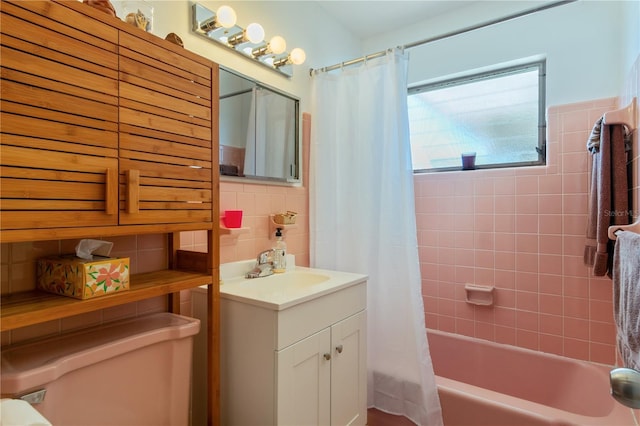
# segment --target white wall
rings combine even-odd
[[[154,6],[154,34],[163,38],[172,31],[181,37],[186,48],[231,69],[295,96],[301,99],[301,111],[309,111],[310,85],[309,69],[322,67],[328,64],[361,55],[361,43],[331,19],[321,7],[310,1],[197,1],[202,5],[214,11],[224,3],[233,7],[238,17],[237,23],[244,28],[252,22],[258,22],[263,26],[267,38],[277,35],[283,36],[287,42],[287,52],[296,47],[303,48],[308,56],[304,65],[294,66],[294,76],[290,79],[191,32],[191,1],[183,0],[149,0],[144,3]],[[121,11],[124,6],[130,7],[137,2],[129,0],[112,0],[120,18],[124,17]]]
[[[635,0],[625,2],[625,8],[622,21],[624,43],[623,44],[623,69],[629,71],[637,61],[640,56],[640,1]],[[626,88],[628,93],[637,93],[640,91],[638,79],[633,79],[632,75],[626,75],[627,84],[630,84],[631,80],[635,80],[635,88],[631,87]]]
[[[409,80],[414,83],[533,56],[542,55],[547,58],[547,102],[549,106],[617,96],[621,93],[624,80],[640,52],[640,7],[638,1],[580,1],[469,33],[411,49]],[[154,32],[161,37],[173,31],[184,40],[186,48],[246,75],[301,98],[301,111],[309,111],[310,85],[309,69],[332,65],[370,53],[428,38],[538,5],[540,1],[484,1],[463,11],[446,14],[362,41],[355,38],[313,1],[200,1],[214,11],[220,4],[230,4],[237,12],[239,25],[246,27],[252,20],[261,23],[268,37],[279,34],[287,40],[289,49],[300,46],[307,52],[307,62],[301,66],[294,66],[294,77],[289,79],[191,33],[191,2],[186,0],[147,0],[154,8]],[[130,0],[113,0],[117,9]]]
[[[413,83],[427,80],[533,56],[542,55],[547,58],[547,105],[550,106],[616,96],[620,94],[626,76],[638,53],[638,40],[640,33],[638,22],[638,3],[630,1],[580,1],[572,3],[415,48],[410,49],[410,63],[409,80]],[[521,6],[521,2],[483,2],[462,12],[441,16],[422,23],[368,40],[364,48],[369,52],[378,51],[387,47],[424,39],[491,19],[490,13],[510,14],[508,7]]]

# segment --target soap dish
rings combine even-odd
[[[295,224],[296,220],[297,212],[288,211],[285,213],[274,214],[273,220],[276,224],[287,225],[291,224]]]
[[[493,286],[489,286],[470,284],[465,284],[466,298],[466,302],[470,304],[478,305],[483,306],[491,306],[493,303],[493,296],[494,288]]]

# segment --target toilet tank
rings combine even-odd
[[[12,345],[2,349],[0,377],[2,398],[25,398],[54,425],[74,426],[100,425],[129,426],[189,425],[189,418],[191,364],[193,337],[200,329],[200,320],[169,313],[158,313],[106,324],[29,343]]]

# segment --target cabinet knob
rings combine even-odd
[[[327,353],[325,353],[324,356],[325,360],[330,360],[331,358],[331,354]]]
[[[339,354],[342,353],[343,349],[343,345],[341,344],[337,346],[336,346],[335,350],[336,348],[336,350]]]

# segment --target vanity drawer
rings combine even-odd
[[[366,280],[320,297],[277,312],[276,343],[276,350],[282,349],[292,344],[340,321],[366,308]]]

